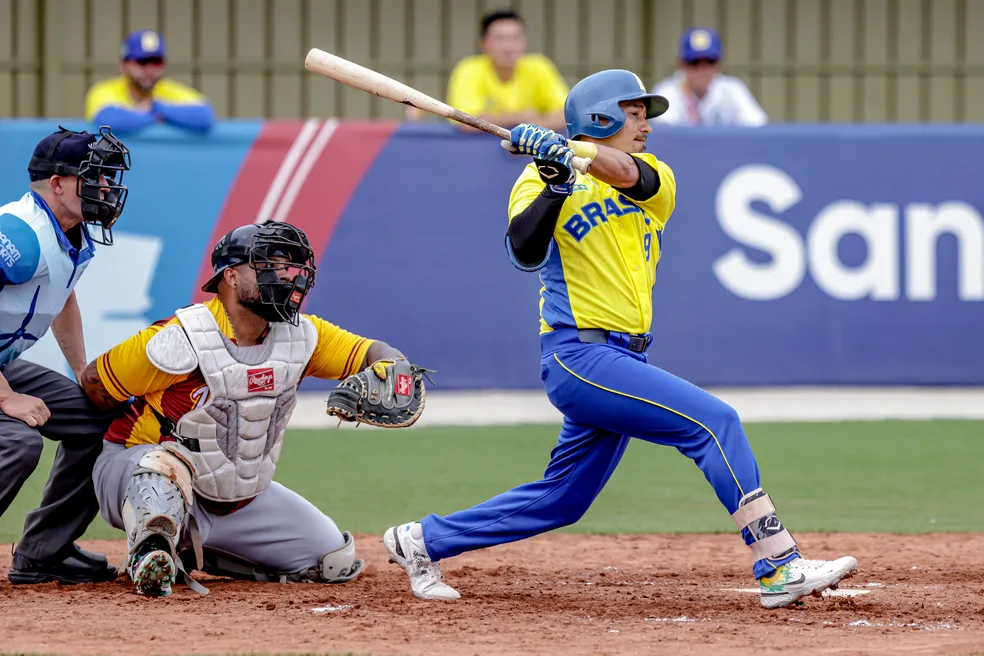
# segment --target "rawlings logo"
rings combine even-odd
[[[257,369],[247,369],[248,380],[247,381],[248,393],[252,393],[268,391],[273,391],[275,386],[274,381],[274,373],[272,368],[261,368]]]
[[[396,388],[397,394],[410,397],[412,388],[412,381],[411,376],[404,374],[398,374],[396,380]]]
[[[300,291],[294,291],[290,294],[290,302],[294,304],[299,304],[302,299],[302,295]]]

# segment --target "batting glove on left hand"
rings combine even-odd
[[[554,131],[532,124],[521,124],[510,130],[510,141],[502,140],[502,146],[514,154],[533,156],[537,156],[540,147],[544,140],[553,137],[561,138]]]
[[[545,158],[536,158],[534,162],[541,179],[553,193],[568,196],[572,194],[576,175],[570,163],[574,153],[566,145],[551,145],[543,149]]]

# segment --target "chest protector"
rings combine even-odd
[[[296,388],[317,344],[317,330],[310,321],[301,315],[298,326],[273,322],[263,344],[241,348],[223,335],[210,310],[202,305],[194,305],[175,312],[180,324],[167,326],[149,341],[146,354],[158,368],[167,373],[183,374],[200,369],[209,390],[204,400],[175,423],[174,435],[188,450],[196,471],[194,486],[197,493],[210,500],[226,502],[248,499],[262,492],[270,484],[280,454],[284,432],[296,403]]]

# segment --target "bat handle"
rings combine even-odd
[[[571,159],[571,163],[574,169],[583,174],[587,174],[589,171],[593,160],[586,158],[574,157]]]

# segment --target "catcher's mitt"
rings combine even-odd
[[[407,427],[415,423],[424,409],[425,401],[425,390],[423,378],[429,370],[411,364],[405,360],[383,360],[375,363],[361,372],[348,376],[330,393],[327,402],[327,414],[346,421],[351,421],[389,428]]]

